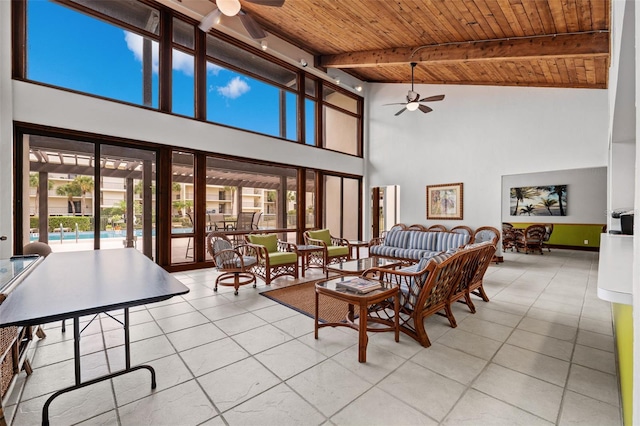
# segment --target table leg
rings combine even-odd
[[[394,317],[395,337],[395,341],[399,343],[399,307],[400,303],[399,302],[400,296],[399,292],[395,294],[394,301]]]
[[[360,304],[359,323],[359,327],[358,329],[359,333],[358,356],[358,361],[362,363],[366,363],[366,351],[368,343],[367,328],[367,308],[366,304]]]
[[[303,252],[301,258],[301,265],[302,265],[301,269],[301,274],[304,279],[305,276],[305,268],[308,261],[307,256],[308,256],[307,254]]]
[[[315,338],[317,341],[318,337],[318,333],[319,309],[319,293],[315,292],[315,309],[314,324],[314,328]]]

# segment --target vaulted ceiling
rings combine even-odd
[[[286,0],[282,7],[266,6],[241,0],[243,11],[253,17],[263,29],[313,54],[319,67],[339,68],[367,82],[409,82],[411,78],[410,62],[418,62],[415,72],[415,83],[586,88],[607,88],[610,51],[610,0]],[[180,0],[184,7],[215,8],[215,0]]]

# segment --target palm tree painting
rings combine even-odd
[[[510,190],[510,211],[512,216],[520,215],[537,216],[567,216],[567,185],[550,185],[548,186],[539,186],[512,188]]]

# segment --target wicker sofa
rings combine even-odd
[[[470,236],[458,233],[441,231],[437,232],[427,231],[416,229],[408,229],[403,226],[394,226],[391,230],[387,232],[384,238],[375,238],[369,242],[369,253],[371,257],[381,257],[405,261],[413,263],[418,261],[423,258],[431,258],[439,254],[452,250],[456,250],[470,242]]]

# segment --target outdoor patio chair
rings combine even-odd
[[[351,246],[347,239],[331,236],[329,229],[322,229],[303,232],[304,240],[307,245],[321,246],[323,249],[320,251],[310,253],[307,258],[309,267],[320,267],[327,275],[327,266],[331,264],[343,262],[351,259]]]
[[[256,276],[250,269],[255,266],[257,262],[256,258],[243,255],[241,246],[234,248],[232,243],[224,233],[214,231],[208,234],[206,240],[207,246],[207,250],[213,259],[215,266],[221,273],[216,279],[213,290],[217,293],[218,285],[227,286],[233,286],[235,291],[234,294],[238,296],[238,290],[240,286],[250,284],[256,287]]]
[[[258,230],[259,228],[259,222],[262,217],[263,213],[264,212],[255,212],[252,219],[252,229],[254,230]]]
[[[363,277],[380,279],[400,285],[400,330],[424,346],[428,348],[431,344],[424,326],[424,319],[434,314],[440,314],[446,316],[451,326],[455,328],[457,325],[450,306],[449,299],[453,288],[459,281],[469,250],[460,250],[454,253],[442,254],[429,259],[424,258],[417,264],[403,269],[393,270],[382,268],[371,268],[363,273]],[[394,316],[393,303],[390,299],[374,305],[369,308],[369,315],[378,322],[394,327]]]
[[[279,240],[276,234],[251,234],[244,236],[247,242],[245,254],[247,256],[256,258],[257,262],[252,268],[252,272],[263,279],[268,286],[274,278],[288,275],[298,279],[298,257],[295,244],[290,243]]]

